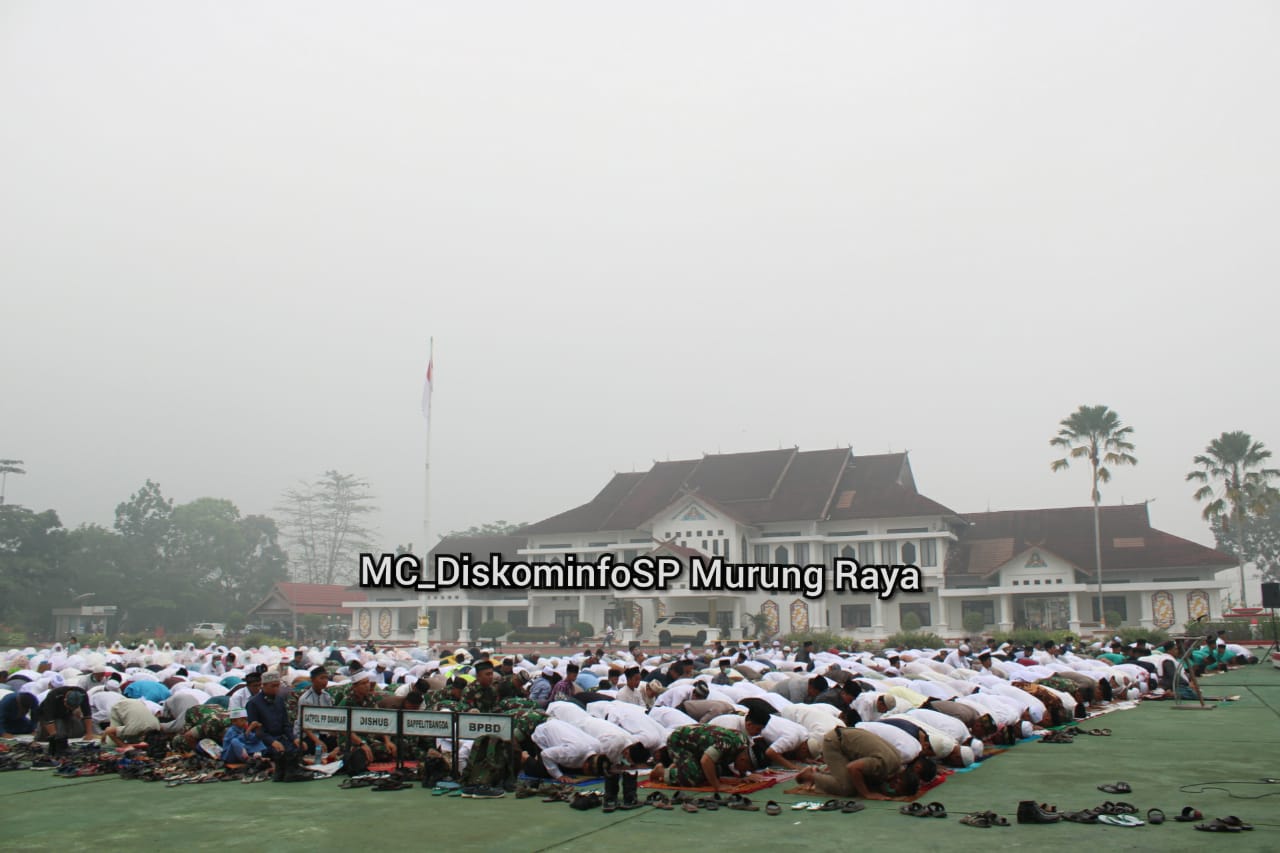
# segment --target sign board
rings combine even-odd
[[[452,737],[452,728],[453,712],[448,712],[406,710],[402,712],[402,733],[406,736],[419,736],[443,738],[447,739]]]
[[[494,714],[477,714],[463,713],[458,715],[458,737],[462,740],[474,739],[487,736],[507,740],[512,740],[512,722],[510,716]]]
[[[351,728],[352,732],[397,735],[398,710],[392,709],[367,708],[350,708],[351,716]]]
[[[302,728],[314,731],[340,731],[345,732],[347,728],[349,708],[303,705],[300,709]]]

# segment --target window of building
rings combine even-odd
[[[795,556],[795,563],[802,566],[807,564],[809,560],[809,545],[806,543],[798,543],[794,546]]]
[[[880,542],[881,550],[881,563],[889,565],[897,564],[897,542],[892,540],[888,540]]]
[[[911,542],[905,542],[902,546],[902,563],[909,565],[916,565],[916,560],[917,552],[915,544]]]
[[[872,565],[876,564],[876,550],[874,542],[862,542],[858,544],[858,561],[860,565]]]
[[[920,541],[920,561],[918,565],[922,567],[937,567],[937,544],[936,540],[930,539],[925,539]]]
[[[841,627],[846,629],[857,628],[871,628],[871,604],[847,604],[841,606]]]
[[[769,549],[767,545],[763,544],[756,544],[754,547],[754,559],[756,563],[761,564],[769,563]]]
[[[839,545],[832,543],[827,543],[823,545],[823,554],[824,562],[829,565],[833,564],[835,560],[839,558]]]
[[[900,614],[899,612],[900,623],[910,613],[914,613],[919,620],[922,627],[931,625],[931,608],[929,603],[903,603],[899,605]]]
[[[848,559],[857,559],[857,555],[853,546],[851,545],[845,545],[840,552],[840,557]]]
[[[722,544],[722,549],[721,553],[726,557],[730,557],[729,546],[729,539],[726,537],[721,540]]]
[[[1125,596],[1104,596],[1103,602],[1106,613],[1114,614],[1118,614],[1122,623],[1127,621],[1127,600]],[[1101,621],[1101,617],[1098,611],[1098,601],[1095,594],[1091,599],[1093,618],[1095,622]]]
[[[571,610],[556,610],[554,618],[555,624],[563,629],[567,629],[578,623],[578,612],[575,608]]]
[[[788,551],[785,545],[776,546],[774,553],[774,562],[777,564],[785,564],[789,562],[788,557]]]
[[[983,617],[984,625],[991,625],[996,622],[995,615],[995,602],[986,600],[962,600],[961,604],[962,624],[964,620],[971,613],[978,613]]]
[[[528,614],[527,610],[509,610],[506,621],[516,630],[528,627]]]

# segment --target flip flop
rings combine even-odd
[[[1203,820],[1203,814],[1199,811],[1190,806],[1185,806],[1182,810],[1180,814],[1175,816],[1174,820],[1180,822],[1193,822],[1199,820]]]
[[[688,813],[696,813],[700,810],[697,805],[690,801],[684,801],[681,806],[682,810]]]
[[[940,818],[947,818],[947,813],[945,807],[939,802],[932,802],[926,805],[926,812],[928,816]]]
[[[1138,811],[1137,807],[1131,804],[1124,802],[1118,802],[1113,805],[1113,814],[1118,815],[1135,815]]]
[[[813,804],[807,801],[801,801],[796,803],[791,806],[791,810],[800,811],[806,810]]]
[[[862,803],[855,800],[849,800],[842,807],[841,811],[846,814],[852,814],[860,811],[865,810],[866,806]]]
[[[1210,832],[1237,832],[1241,831],[1240,829],[1229,825],[1219,819],[1216,819],[1207,824],[1198,824],[1194,827],[1196,830]]]
[[[1218,819],[1229,827],[1245,831],[1251,831],[1254,829],[1253,825],[1243,822],[1238,816],[1226,816],[1228,817]]]
[[[1085,811],[1062,813],[1062,819],[1072,822],[1087,824],[1092,824],[1097,823],[1099,819],[1099,815],[1090,809]]]
[[[780,815],[782,809],[776,801],[768,801],[765,808],[766,815],[775,816]]]
[[[1135,827],[1144,825],[1144,822],[1135,818],[1131,815],[1103,815],[1098,818],[1098,822],[1121,827]]]
[[[1122,781],[1111,784],[1099,785],[1097,789],[1104,792],[1114,794],[1125,794],[1132,793],[1132,787],[1127,783]]]
[[[734,810],[753,811],[759,811],[759,806],[754,805],[751,800],[741,795],[735,794],[729,798],[727,807]]]
[[[909,805],[901,806],[899,810],[901,814],[909,816],[920,817],[928,816],[928,812],[926,808],[922,803],[914,802]]]
[[[1112,732],[1109,728],[1103,728],[1101,729],[1092,729],[1087,731],[1088,734],[1094,736],[1111,736]]]
[[[715,800],[707,798],[697,800],[697,805],[708,811],[714,811],[718,810],[720,804]]]
[[[1162,810],[1155,808],[1148,809],[1147,818],[1147,822],[1154,825],[1164,824],[1166,817]]]
[[[982,828],[990,828],[991,824],[985,814],[975,813],[966,815],[959,820],[961,824]]]
[[[992,826],[1007,827],[1011,825],[1007,819],[996,813],[988,811],[982,814],[989,822]]]
[[[818,810],[821,811],[838,811],[842,809],[842,805],[837,799],[831,799],[823,803],[822,803]]]

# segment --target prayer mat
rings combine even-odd
[[[398,769],[394,761],[386,761],[372,763],[368,765],[366,772],[392,772]],[[416,770],[417,765],[416,761],[409,760],[404,762],[403,766],[403,770],[408,771]]]
[[[797,776],[799,771],[783,771],[766,771],[760,775],[769,777],[761,781],[751,782],[743,780],[734,784],[727,784],[724,779],[720,788],[721,793],[726,795],[751,793],[771,787],[781,782],[789,781]],[[681,787],[647,780],[640,783],[639,787],[664,790],[675,790],[710,793],[714,790],[710,786],[694,787]]]
[[[600,777],[565,775],[559,780],[553,780],[548,778],[531,776],[522,773],[518,777],[519,781],[534,783],[559,784],[567,784],[579,787],[589,786],[603,783],[604,779]]]
[[[919,799],[932,790],[942,784],[952,775],[952,771],[939,768],[938,774],[930,781],[922,784],[915,795],[908,797],[895,797],[889,799],[902,802],[912,802]]]

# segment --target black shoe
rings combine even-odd
[[[1035,801],[1020,801],[1017,812],[1017,823],[1022,824],[1044,824],[1057,822],[1061,820],[1061,815],[1055,812],[1044,811]]]
[[[622,810],[631,810],[643,807],[641,803],[633,799],[629,800],[624,800],[619,807]]]
[[[618,804],[616,800],[605,800],[603,804],[603,813],[612,813],[618,809]]]

